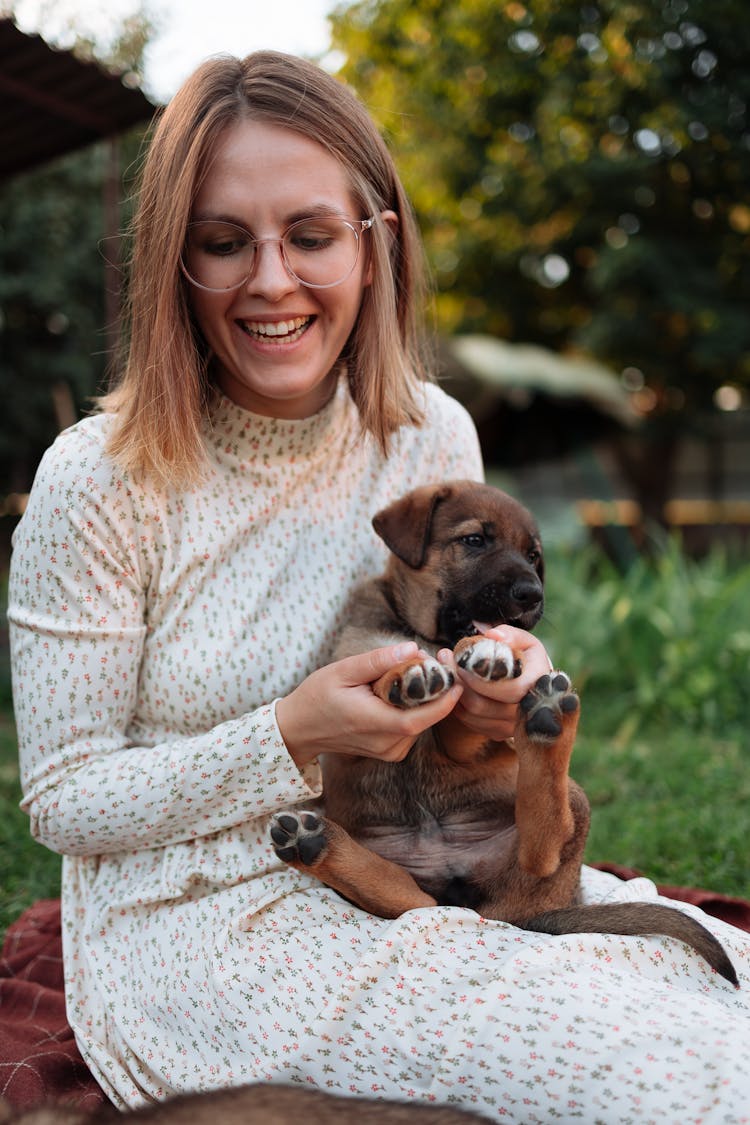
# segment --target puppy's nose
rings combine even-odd
[[[513,583],[510,593],[513,599],[520,605],[525,608],[529,608],[535,605],[541,600],[542,594],[542,587],[538,582],[527,579],[520,579]]]

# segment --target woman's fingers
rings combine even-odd
[[[448,664],[462,680],[467,689],[485,699],[505,703],[518,703],[542,675],[550,671],[551,663],[544,647],[538,639],[526,631],[515,627],[504,625],[485,630],[484,636],[508,645],[521,663],[521,674],[515,678],[493,681],[485,680],[469,671],[457,667],[449,649],[441,650],[437,656],[442,662]]]
[[[328,667],[337,670],[343,683],[353,687],[359,685],[372,684],[396,664],[418,654],[418,646],[413,642],[404,642],[395,645],[382,647],[339,660]]]
[[[417,735],[443,718],[454,708],[463,691],[463,685],[457,680],[445,693],[428,703],[413,708],[401,709],[379,699],[372,690],[372,684],[396,664],[418,654],[417,645],[409,642],[374,650],[338,661],[314,672],[293,691],[275,704],[277,724],[290,754],[300,767],[325,752],[397,760],[405,756]]]
[[[453,670],[464,686],[464,692],[454,714],[464,725],[495,740],[502,740],[511,737],[515,727],[518,704],[540,677],[550,670],[550,661],[542,643],[527,631],[511,626],[502,626],[482,629],[483,635],[508,645],[521,662],[521,675],[515,678],[494,681],[486,680],[457,666],[450,650],[440,650],[438,658]]]

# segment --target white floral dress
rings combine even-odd
[[[43,461],[14,544],[9,610],[25,806],[36,838],[64,855],[62,898],[68,1013],[84,1058],[114,1102],[133,1106],[177,1092],[261,1080],[316,1086],[332,1092],[461,1104],[499,1120],[527,1124],[547,1122],[750,1122],[750,937],[710,921],[729,949],[744,987],[736,992],[682,944],[667,939],[534,935],[455,907],[413,911],[392,922],[372,917],[276,859],[268,841],[268,814],[319,794],[318,766],[297,770],[275,723],[274,702],[330,657],[346,594],[355,582],[382,569],[384,549],[369,525],[374,512],[412,486],[445,478],[482,476],[476,436],[465,412],[435,387],[427,387],[428,424],[404,431],[389,461],[358,433],[354,409],[343,384],[327,407],[312,419],[292,422],[256,417],[222,398],[207,430],[210,469],[204,484],[189,491],[161,493],[128,480],[103,452],[109,418],[93,416],[61,435]],[[654,898],[654,886],[584,870],[583,887],[587,899]]]

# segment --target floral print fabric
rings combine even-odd
[[[268,842],[268,815],[320,793],[317,765],[300,772],[289,757],[275,721],[274,702],[329,658],[350,588],[382,568],[386,551],[369,525],[374,512],[416,484],[482,474],[476,436],[465,412],[437,388],[427,387],[427,425],[402,432],[388,461],[359,430],[344,383],[320,415],[296,423],[257,417],[220,398],[207,427],[208,468],[204,482],[189,491],[160,491],[127,479],[104,453],[109,418],[95,415],[63,434],[44,458],[14,544],[9,610],[24,797],[35,837],[63,854],[63,919],[68,1015],[85,1059],[110,1097],[120,1105],[136,1105],[177,1092],[259,1080],[312,1084],[334,1092],[462,1104],[501,1121],[750,1122],[750,939],[739,931],[704,918],[730,950],[744,988],[736,993],[684,946],[666,939],[536,935],[454,908],[413,911],[394,921],[373,918],[277,860]],[[582,891],[590,900],[656,897],[653,885],[585,870]]]

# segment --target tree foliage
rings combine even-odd
[[[102,373],[105,347],[103,265],[99,252],[103,231],[101,182],[103,150],[99,145],[94,150],[57,162],[47,169],[17,178],[0,188],[0,308],[2,312],[1,350],[4,409],[0,427],[0,458],[8,470],[7,486],[27,487],[28,467],[57,431],[53,391],[67,385],[79,405],[96,387]]]
[[[640,401],[662,436],[711,403],[717,388],[727,383],[750,387],[750,128],[746,111],[750,90],[750,29],[743,0],[450,0],[362,0],[338,9],[333,19],[333,42],[346,58],[340,74],[361,94],[389,138],[421,222],[438,285],[439,320],[443,330],[488,331],[510,339],[536,341],[555,348],[582,347],[624,372]]]
[[[114,193],[120,199],[128,194],[120,171],[112,167],[110,146],[103,141],[0,184],[0,381],[5,406],[0,420],[0,502],[6,492],[27,490],[39,458],[65,420],[66,404],[77,414],[89,408],[91,397],[103,388],[116,314],[105,293],[114,283],[105,263],[118,260],[118,239],[106,220],[105,194],[108,177],[115,176]],[[99,61],[117,71],[137,71],[151,29],[145,17],[130,16],[105,51],[99,49]],[[137,128],[119,141],[119,164],[127,176],[139,150],[143,130]],[[92,59],[95,45],[79,35],[77,53]]]

